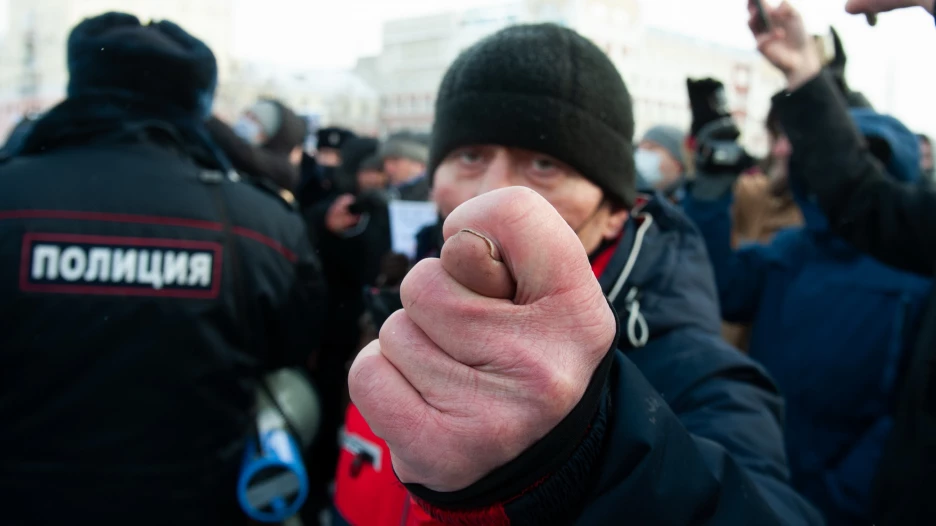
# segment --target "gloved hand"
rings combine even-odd
[[[736,127],[732,124],[721,127],[716,126],[707,133],[707,129],[703,128],[700,138],[696,142],[695,163],[697,178],[708,176],[726,175],[737,176],[755,166],[757,161],[737,142]]]
[[[856,108],[861,107],[872,108],[872,106],[866,97],[862,93],[851,90],[847,81],[846,76],[847,55],[840,37],[833,26],[830,30],[832,38],[834,52],[833,56],[826,66],[833,78],[840,91],[845,98],[850,108]]]
[[[394,469],[402,482],[420,484],[433,491],[450,492],[462,490],[513,459],[549,433],[580,402],[598,366],[611,347],[616,334],[616,320],[595,278],[580,240],[550,204],[531,189],[513,187],[490,192],[462,204],[445,220],[442,259],[427,259],[413,267],[400,289],[405,310],[396,312],[383,326],[379,339],[360,352],[349,373],[350,396],[375,433],[389,444]]]
[[[717,80],[708,78],[699,80],[687,79],[687,84],[693,118],[691,133],[695,144],[694,160],[697,174],[701,176],[730,175],[736,176],[754,165],[754,160],[737,142],[740,132],[732,119],[725,96],[723,84]]]
[[[700,130],[710,123],[731,117],[725,93],[724,86],[720,81],[711,78],[696,80],[687,78],[687,85],[692,115],[691,136],[696,138]]]

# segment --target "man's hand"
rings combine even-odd
[[[349,194],[345,194],[338,197],[332,205],[328,209],[325,220],[327,229],[335,234],[341,234],[358,223],[360,217],[350,212],[349,208],[355,201],[355,197]]]
[[[819,74],[822,67],[821,58],[811,39],[806,32],[801,15],[786,1],[774,9],[765,4],[764,8],[772,26],[769,31],[763,31],[759,20],[754,2],[750,0],[748,6],[750,18],[749,25],[756,39],[759,51],[786,76],[789,91],[795,90]]]
[[[388,443],[397,475],[404,483],[419,483],[433,491],[450,492],[466,488],[496,468],[511,461],[553,429],[580,401],[597,367],[609,351],[615,336],[615,319],[592,272],[581,242],[550,204],[532,190],[514,187],[487,193],[460,206],[445,220],[442,258],[423,260],[412,269],[400,287],[404,310],[394,314],[382,328],[379,339],[364,349],[353,364],[349,378],[350,396],[375,433]]]
[[[852,14],[875,14],[903,8],[914,7],[922,7],[927,10],[930,14],[934,14],[934,0],[849,0],[846,5],[846,11]]]

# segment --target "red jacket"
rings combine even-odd
[[[392,468],[389,449],[385,443],[373,433],[353,403],[348,407],[345,424],[341,439],[341,449],[336,477],[335,506],[343,518],[353,526],[421,526],[442,524],[431,519],[413,500],[397,478]]]

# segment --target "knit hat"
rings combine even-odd
[[[642,141],[647,141],[652,142],[660,146],[664,149],[678,162],[685,168],[687,164],[685,158],[684,151],[685,133],[673,126],[659,125],[648,130],[643,137]]]
[[[346,173],[349,177],[354,178],[360,170],[361,164],[366,160],[374,156],[378,152],[379,143],[377,139],[366,137],[355,137],[345,142],[340,151],[342,160],[341,171]]]
[[[626,206],[633,205],[636,196],[632,138],[634,126],[631,99],[623,80],[613,64],[597,46],[574,31],[552,24],[512,26],[482,40],[463,52],[450,67],[442,82],[436,103],[436,114],[431,143],[428,173],[433,174],[448,154],[459,147],[481,144],[492,144],[525,149],[549,155],[569,165],[603,190],[606,196]]]
[[[379,155],[381,159],[385,159],[393,157],[408,159],[424,164],[428,161],[429,151],[428,146],[415,135],[408,132],[402,132],[390,136],[381,147]]]
[[[368,157],[362,161],[358,166],[357,172],[360,173],[366,171],[372,171],[383,172],[383,161],[379,156],[375,154]]]
[[[279,101],[275,100],[264,100],[260,103],[267,103],[262,111],[269,114],[267,108],[271,107],[276,117],[277,125],[272,133],[266,132],[268,139],[263,146],[267,149],[276,153],[287,155],[298,146],[302,145],[308,132],[308,123],[289,108]],[[261,121],[269,117],[260,117],[262,126],[267,130],[267,124]]]
[[[210,115],[218,74],[215,57],[207,46],[174,23],[167,21],[151,22],[144,26],[134,15],[112,12],[82,21],[72,30],[67,43],[67,62],[69,77],[67,93],[70,98],[86,95],[114,93],[131,93],[193,113],[203,120]]]

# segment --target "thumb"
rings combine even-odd
[[[513,299],[516,292],[516,285],[495,244],[481,233],[468,229],[463,229],[444,242],[440,257],[444,270],[457,281],[474,292],[490,298],[505,299]]]
[[[550,203],[534,191],[524,187],[510,187],[483,194],[461,205],[446,220],[443,229],[446,245],[443,249],[442,263],[447,272],[460,283],[478,293],[497,298],[511,297],[516,304],[527,305],[549,296],[591,286],[600,294],[585,251],[579,239]],[[462,264],[458,258],[465,258]]]
[[[845,8],[847,13],[854,14],[861,14],[867,12],[872,12],[870,8],[868,0],[848,0]]]

